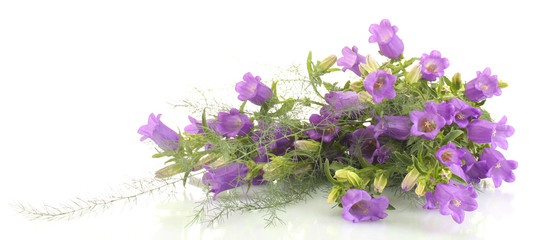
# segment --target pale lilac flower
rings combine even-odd
[[[311,124],[316,128],[309,130],[305,133],[313,140],[318,140],[322,139],[325,142],[329,142],[336,136],[340,128],[336,125],[338,124],[337,120],[330,115],[323,115],[321,116],[317,114],[312,114],[309,120]]]
[[[290,134],[290,129],[285,127],[280,126],[277,124],[270,124],[259,120],[258,126],[259,128],[252,133],[251,138],[253,142],[258,144],[258,148],[259,154],[263,154],[267,152],[272,153],[276,155],[283,155],[289,147],[291,147],[292,143],[288,137],[285,137]]]
[[[480,156],[480,161],[486,161],[489,167],[488,176],[492,177],[495,187],[500,187],[503,180],[507,182],[511,182],[515,181],[515,175],[512,170],[515,170],[518,166],[517,161],[511,160],[506,160],[503,154],[496,150],[489,148],[485,148]]]
[[[359,68],[359,64],[361,63],[366,64],[366,60],[364,56],[363,56],[358,53],[358,49],[355,45],[351,48],[350,48],[346,46],[342,50],[343,57],[339,58],[337,62],[338,67],[339,66],[343,66],[342,71],[345,72],[346,70],[350,70],[359,76],[363,76]]]
[[[372,24],[369,29],[372,34],[369,39],[369,42],[372,43],[376,42],[379,45],[380,51],[383,55],[389,58],[395,59],[399,58],[402,54],[404,49],[404,45],[402,41],[396,34],[398,30],[397,26],[392,26],[388,19],[384,19],[378,24]]]
[[[213,188],[209,191],[214,193],[213,200],[221,192],[226,190],[231,189],[244,184],[248,182],[247,180],[243,180],[246,176],[249,170],[249,167],[245,166],[244,163],[236,162],[215,169],[211,169],[205,166],[208,171],[204,174],[202,180],[203,184],[209,185]]]
[[[421,58],[420,61],[422,77],[423,78],[429,81],[434,81],[435,79],[444,75],[444,70],[449,67],[449,62],[447,58],[442,58],[440,51],[433,50],[429,55],[424,53]]]
[[[151,113],[148,119],[148,124],[144,125],[139,128],[138,133],[143,135],[140,140],[142,141],[149,138],[156,143],[159,147],[165,151],[173,151],[178,149],[178,145],[180,138],[179,134],[164,124],[160,121],[161,113],[156,116],[152,113]]]
[[[240,114],[238,110],[234,108],[232,108],[229,113],[225,112],[218,112],[218,122],[216,126],[217,130],[223,135],[227,137],[234,137],[238,135],[241,136],[248,134],[253,126],[253,124],[249,117],[243,114]]]
[[[349,135],[351,143],[350,144],[349,151],[353,156],[358,157],[360,151],[363,158],[365,158],[368,162],[372,163],[375,155],[375,152],[379,147],[378,139],[375,135],[375,126],[373,125],[368,126],[368,127],[355,130],[354,132]]]
[[[388,74],[385,70],[378,70],[372,72],[368,74],[363,83],[364,86],[367,92],[372,95],[374,103],[379,103],[385,98],[392,99],[396,96],[396,92],[393,86],[398,78],[392,74]]]
[[[476,159],[467,148],[463,147],[463,148],[459,149],[464,152],[462,159],[464,162],[464,166],[463,164],[462,168],[466,176],[466,181],[471,182],[479,183],[481,179],[487,178],[488,177],[489,167],[487,163],[487,161],[477,161]]]
[[[458,223],[462,223],[464,219],[465,211],[473,211],[477,209],[478,205],[475,199],[477,195],[473,188],[471,184],[465,186],[458,184],[449,183],[449,184],[438,183],[435,189],[434,196],[438,205],[441,214],[446,215],[451,215],[454,221]]]
[[[499,81],[497,75],[491,75],[491,71],[490,68],[486,68],[483,72],[477,71],[477,77],[466,84],[465,89],[465,96],[472,102],[478,102],[490,97],[495,96],[500,96],[502,92],[498,85]]]
[[[426,105],[425,110],[427,112],[435,113],[436,114],[443,117],[447,125],[451,125],[453,121],[454,117],[455,110],[454,106],[450,103],[446,102],[439,103],[433,102],[426,102],[425,105]]]
[[[378,121],[375,127],[375,136],[379,136],[383,134],[395,139],[400,140],[406,140],[410,133],[410,121],[409,117],[405,116],[397,116],[385,115],[381,118],[380,116],[374,116]]]
[[[495,132],[496,128],[496,124],[490,121],[482,119],[477,119],[470,122],[467,126],[467,133],[469,140],[470,140],[477,143],[491,143],[492,141],[493,133]]]
[[[508,125],[506,125],[507,120],[506,116],[503,116],[500,121],[496,124],[495,131],[492,136],[492,140],[491,143],[493,150],[497,147],[499,147],[505,150],[507,150],[508,146],[508,142],[507,142],[506,138],[510,137],[514,134],[515,130],[512,126]]]
[[[372,198],[366,191],[358,189],[351,189],[342,197],[341,202],[343,207],[342,216],[345,220],[354,222],[354,223],[362,221],[374,221],[383,219],[388,216],[384,211],[388,208],[389,204],[388,198],[384,196],[377,198]]]
[[[325,101],[330,105],[326,106],[323,106],[320,111],[321,115],[331,115],[336,118],[338,118],[343,115],[348,115],[351,119],[359,116],[362,114],[363,110],[368,108],[368,105],[360,100],[357,93],[353,91],[341,92],[343,91],[331,91],[325,95]]]
[[[238,99],[242,101],[248,100],[254,104],[261,106],[272,94],[272,90],[267,86],[261,82],[261,78],[258,76],[255,77],[249,72],[243,76],[243,81],[237,83],[235,89],[239,94]]]
[[[409,113],[410,120],[411,120],[413,124],[409,133],[413,136],[419,136],[423,138],[431,140],[434,139],[440,130],[445,124],[445,119],[441,116],[440,116],[435,113],[426,111],[424,112],[414,110]]]
[[[461,158],[463,157],[464,153],[462,150],[456,148],[455,144],[453,142],[449,142],[448,144],[441,147],[436,151],[435,156],[443,165],[448,166],[456,165],[461,166],[462,164]]]
[[[455,110],[453,116],[454,114],[453,122],[455,122],[460,128],[464,128],[468,125],[469,121],[469,119],[475,119],[481,116],[481,111],[479,108],[473,107],[461,100],[457,98],[453,98],[448,101],[448,102],[453,105]]]

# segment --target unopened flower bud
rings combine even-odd
[[[501,80],[499,80],[499,82],[497,86],[502,89],[503,88],[504,88],[508,87],[508,83],[505,82]]]
[[[421,180],[417,182],[417,186],[415,190],[415,193],[419,196],[417,197],[422,197],[424,196],[426,191],[425,192],[426,183],[425,179],[423,180]]]
[[[378,70],[380,66],[372,56],[368,54],[366,58],[366,64],[360,63],[359,67],[361,72],[365,72],[367,74],[364,74],[365,76],[374,71]]]
[[[185,171],[178,162],[167,166],[155,172],[155,177],[158,178],[165,178],[170,177],[183,172]]]
[[[363,86],[363,82],[361,81],[357,81],[355,82],[354,82],[350,84],[350,88],[356,92],[362,91],[361,90]]]
[[[371,94],[366,91],[360,91],[358,94],[358,98],[363,102],[369,103],[373,103],[373,98]]]
[[[346,169],[340,169],[335,172],[335,176],[334,177],[340,182],[347,182],[352,185],[355,186],[359,187],[361,184],[361,180],[359,176],[354,172],[350,170]]]
[[[459,90],[461,88],[462,82],[461,78],[461,74],[459,72],[455,74],[454,75],[452,78],[452,89],[457,90]]]
[[[317,67],[318,71],[322,72],[326,72],[332,66],[337,62],[337,57],[334,55],[330,55],[321,62],[320,63]]]
[[[337,201],[340,195],[341,191],[341,187],[335,185],[330,191],[329,194],[327,201],[327,203],[333,203]]]
[[[412,84],[416,82],[420,79],[421,75],[421,65],[417,64],[415,64],[412,68],[407,74],[405,80],[406,83],[408,84]]]
[[[409,191],[412,189],[416,182],[420,174],[417,170],[416,168],[413,168],[405,177],[401,185],[402,189],[405,191]]]
[[[294,146],[296,150],[299,150],[311,152],[318,152],[320,148],[320,143],[313,140],[298,140],[294,142]]]
[[[377,173],[373,183],[375,192],[382,193],[387,184],[388,180],[388,174],[385,172],[381,171]]]

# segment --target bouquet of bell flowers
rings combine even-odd
[[[514,128],[506,124],[506,116],[495,122],[482,107],[488,98],[501,95],[501,89],[508,85],[486,68],[477,72],[475,77],[465,82],[457,72],[451,78],[444,76],[450,62],[436,50],[418,57],[407,59],[403,56],[404,44],[397,34],[398,28],[385,19],[379,24],[371,24],[369,42],[377,44],[386,61],[379,64],[373,56],[360,54],[357,47],[344,46],[340,59],[333,55],[315,63],[310,52],[306,64],[308,76],[297,74],[295,80],[266,82],[248,71],[234,87],[240,101],[238,107],[227,106],[209,113],[209,106],[197,109],[198,103],[192,104],[199,113],[197,117],[189,116],[190,125],[184,127],[184,133],[175,131],[160,121],[161,115],[150,114],[147,124],[140,127],[141,140],[150,139],[159,147],[153,158],[166,158],[165,167],[157,171],[155,178],[159,183],[138,184],[138,193],[128,195],[128,199],[180,182],[199,184],[207,193],[206,198],[200,202],[194,220],[214,222],[234,212],[265,211],[270,224],[279,219],[276,213],[287,205],[304,200],[318,190],[329,191],[327,202],[343,209],[342,216],[345,220],[355,222],[374,221],[386,218],[388,210],[396,209],[385,195],[402,193],[424,201],[424,209],[438,209],[442,215],[450,215],[455,222],[462,223],[465,217],[465,211],[474,211],[478,208],[476,186],[482,179],[491,179],[495,187],[501,186],[503,180],[511,183],[516,179],[513,171],[518,165],[516,161],[506,159],[499,149],[508,149],[507,138],[514,134]],[[92,210],[98,205],[111,203],[126,198],[116,197],[108,201],[95,201],[80,203],[64,212],[54,208],[44,213],[30,209],[26,211],[35,216],[56,217],[84,210]],[[344,83],[328,81],[342,70],[346,74],[355,74],[355,78]],[[302,94],[286,97],[280,88],[301,90]],[[391,193],[384,189],[396,189]]]
[[[262,185],[275,186],[288,184],[281,188],[287,192],[305,181],[312,182],[319,178],[326,179],[329,195],[327,202],[343,208],[342,216],[345,220],[354,222],[379,220],[387,217],[386,210],[395,209],[383,193],[384,188],[399,188],[426,200],[425,209],[438,209],[442,215],[450,215],[458,224],[464,221],[465,211],[477,210],[476,193],[473,184],[490,177],[496,187],[515,180],[516,161],[506,159],[498,149],[508,149],[507,138],[513,135],[515,129],[507,124],[505,115],[496,123],[482,107],[488,98],[501,95],[501,89],[508,85],[492,74],[490,68],[477,72],[474,79],[464,82],[458,72],[450,79],[444,75],[450,61],[435,50],[418,58],[404,59],[403,54],[404,44],[397,34],[398,28],[385,19],[379,24],[371,24],[369,42],[378,44],[382,55],[389,59],[380,65],[371,55],[360,55],[356,46],[342,48],[342,57],[330,56],[322,61],[313,62],[311,53],[307,59],[308,83],[317,98],[283,98],[277,90],[277,81],[267,86],[260,78],[249,72],[234,86],[242,105],[209,117],[204,109],[200,120],[188,116],[191,124],[185,127],[183,134],[179,134],[160,122],[160,116],[150,115],[148,124],[138,129],[143,139],[151,138],[162,150],[154,157],[168,157],[171,164],[155,173],[158,178],[170,177],[182,173],[187,177],[196,170],[203,173],[202,181],[220,208],[229,207],[218,203],[226,200],[218,198],[221,192],[242,186]],[[345,84],[333,83],[322,80],[322,76],[339,70],[353,72],[358,78]],[[317,106],[321,109],[307,119],[293,118],[290,111],[303,107]],[[245,104],[260,106],[257,111],[245,111]],[[263,201],[272,205],[281,202]],[[322,87],[326,89],[325,95],[320,93]],[[258,208],[248,203],[248,209]],[[335,64],[343,69],[334,68]]]

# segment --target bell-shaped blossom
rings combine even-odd
[[[477,209],[478,205],[475,199],[477,195],[472,185],[465,186],[457,184],[450,183],[448,184],[438,183],[435,188],[434,197],[438,205],[441,214],[446,215],[451,215],[454,221],[458,223],[462,223],[464,219],[465,211],[473,211]]]
[[[388,19],[384,19],[378,24],[372,24],[369,29],[369,30],[372,35],[369,39],[369,42],[372,43],[376,42],[379,45],[380,51],[383,55],[389,58],[395,59],[399,58],[402,54],[404,50],[404,46],[403,42],[396,34],[398,27],[392,25]]]
[[[494,150],[497,146],[505,150],[507,150],[508,146],[508,142],[507,142],[506,138],[510,137],[514,134],[515,130],[512,126],[508,125],[506,125],[507,120],[506,116],[503,116],[500,121],[496,124],[495,131],[492,136],[492,142],[491,140],[492,147]]]
[[[184,131],[190,134],[203,134],[204,132],[202,124],[202,122],[197,120],[194,118],[190,116],[188,116],[188,118],[191,123],[191,124],[186,126],[184,129]]]
[[[322,139],[325,142],[329,142],[336,136],[339,131],[340,127],[337,126],[338,122],[335,118],[330,115],[324,115],[312,114],[309,119],[310,123],[313,125],[314,129],[309,130],[305,132],[310,138],[314,140],[318,140]]]
[[[492,177],[495,187],[500,187],[503,180],[507,182],[511,182],[515,181],[515,175],[512,170],[515,170],[518,166],[517,161],[511,160],[506,160],[502,153],[494,149],[489,148],[485,148],[482,153],[479,157],[481,161],[486,161],[489,167],[488,176]]]
[[[179,134],[164,124],[160,120],[162,114],[158,114],[156,117],[152,112],[148,119],[148,124],[141,126],[138,130],[139,134],[143,135],[140,140],[142,141],[149,138],[156,143],[159,147],[165,151],[173,151],[178,149],[178,145],[180,138]]]
[[[243,81],[238,82],[235,87],[235,91],[239,93],[238,99],[242,101],[248,100],[254,104],[261,106],[272,94],[272,90],[267,86],[261,82],[261,78],[258,76],[255,77],[249,72],[243,76]]]
[[[232,108],[229,113],[225,112],[218,112],[218,122],[216,126],[218,132],[224,136],[229,137],[234,137],[238,135],[241,136],[248,134],[253,126],[253,124],[249,117],[243,114],[240,114],[238,110],[234,108]]]
[[[481,179],[488,178],[489,167],[486,161],[477,161],[475,157],[472,154],[467,148],[464,147],[460,149],[464,154],[461,160],[464,161],[464,165],[462,167],[466,177],[465,181],[479,183]]]
[[[426,192],[425,194],[426,200],[426,204],[422,207],[425,209],[438,209],[437,202],[434,195],[430,192]]]
[[[448,102],[453,105],[455,110],[453,116],[453,122],[455,122],[460,128],[464,128],[468,125],[469,121],[469,119],[475,119],[481,116],[482,113],[480,109],[475,107],[472,107],[468,104],[461,100],[457,98],[453,98],[448,101]]]
[[[426,105],[425,110],[427,112],[435,113],[438,115],[443,117],[447,125],[451,125],[453,121],[455,109],[453,105],[451,103],[445,102],[440,103],[432,102],[426,102],[425,105]]]
[[[361,101],[357,93],[353,91],[341,92],[343,91],[331,91],[324,96],[325,100],[329,105],[322,107],[320,111],[321,115],[331,115],[336,118],[338,118],[343,115],[347,115],[351,118],[357,118],[362,114],[363,110],[368,108],[367,103]]]
[[[440,130],[446,123],[443,117],[438,115],[434,112],[430,112],[426,111],[422,112],[420,111],[414,110],[409,113],[409,117],[413,124],[410,130],[410,134],[413,136],[419,136],[423,138],[431,140],[434,139]]]
[[[396,92],[393,86],[398,78],[392,74],[388,74],[385,70],[378,70],[372,72],[368,74],[363,83],[364,86],[367,92],[372,95],[374,103],[379,103],[385,98],[392,99],[396,96]]]
[[[376,136],[375,135],[375,125],[371,125],[366,128],[357,129],[349,135],[350,139],[350,144],[349,151],[353,156],[358,157],[360,152],[365,159],[372,164],[375,151],[379,148],[380,145]]]
[[[493,149],[499,147],[506,150],[508,147],[508,143],[506,139],[514,134],[515,130],[512,126],[506,125],[507,119],[504,115],[498,123],[494,123],[488,120],[480,119],[475,120],[468,124],[467,129],[467,133],[470,140],[474,142],[481,143],[490,143]]]
[[[435,156],[442,164],[449,167],[453,165],[461,166],[462,164],[461,158],[463,157],[464,153],[462,150],[456,148],[455,144],[453,142],[449,142],[449,143],[441,147],[436,151]]]
[[[258,125],[259,129],[254,131],[251,136],[253,142],[257,143],[259,153],[263,154],[267,152],[272,153],[276,155],[283,155],[292,144],[289,138],[285,136],[290,135],[290,129],[285,127],[280,126],[276,124],[269,124],[265,122],[260,121]]]
[[[392,150],[390,146],[386,145],[381,145],[379,141],[377,141],[377,147],[372,156],[371,159],[376,159],[380,164],[384,164],[390,157],[390,153]]]
[[[465,87],[465,96],[472,102],[478,102],[493,96],[500,96],[502,92],[498,85],[499,83],[497,75],[491,75],[491,71],[490,68],[485,68],[483,72],[478,71],[476,78],[468,82]]]
[[[358,52],[358,48],[354,45],[351,49],[347,46],[345,46],[342,50],[343,57],[339,58],[337,62],[338,67],[339,66],[343,66],[342,71],[345,72],[346,70],[350,70],[360,77],[362,76],[362,74],[359,67],[360,63],[366,64],[366,60],[364,56],[360,55]]]
[[[203,184],[211,186],[213,188],[209,191],[215,194],[214,195],[213,200],[220,192],[240,186],[248,182],[247,180],[243,180],[246,176],[249,170],[249,167],[245,166],[244,163],[236,162],[218,168],[212,169],[205,166],[207,172],[203,176],[202,180]]]
[[[394,139],[401,140],[406,140],[410,133],[410,121],[409,117],[405,116],[398,116],[384,115],[383,117],[375,116],[378,121],[375,127],[375,135],[378,136],[382,135],[386,135]]]
[[[429,55],[424,53],[420,59],[420,65],[422,66],[421,73],[423,78],[429,81],[434,81],[435,79],[444,75],[444,70],[449,67],[449,62],[447,58],[442,58],[440,51],[433,50]]]
[[[345,220],[354,222],[354,223],[362,221],[374,221],[386,218],[388,214],[384,212],[389,207],[389,200],[386,196],[382,196],[377,198],[372,198],[369,193],[363,190],[357,189],[351,189],[342,197],[341,201],[343,207],[342,216]]]

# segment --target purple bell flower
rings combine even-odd
[[[450,183],[448,184],[438,183],[435,189],[434,196],[438,205],[441,214],[446,215],[451,215],[454,221],[458,223],[462,223],[464,219],[465,211],[473,211],[477,209],[478,205],[475,199],[477,195],[472,185],[465,186],[457,184]]]
[[[466,84],[465,89],[465,96],[472,102],[478,102],[491,97],[495,95],[496,96],[500,96],[502,92],[498,85],[499,81],[496,75],[491,75],[491,71],[490,68],[485,68],[483,72],[477,71],[477,77]]]
[[[375,135],[375,126],[371,125],[366,128],[357,129],[349,135],[351,143],[350,142],[349,153],[356,157],[359,157],[359,153],[361,150],[362,157],[366,159],[368,162],[372,163],[375,155],[375,151],[380,147],[377,137]]]
[[[203,129],[202,122],[197,120],[194,118],[190,116],[188,116],[188,118],[191,123],[192,124],[188,125],[184,128],[184,131],[190,134],[202,134],[204,133]]]
[[[425,209],[438,209],[437,203],[435,198],[432,192],[426,192],[425,194],[426,200],[426,204],[422,207]]]
[[[424,53],[421,58],[420,61],[422,77],[423,78],[429,81],[434,81],[435,79],[444,75],[444,70],[449,67],[449,62],[447,58],[442,58],[440,51],[433,50],[429,55]]]
[[[249,72],[243,76],[243,81],[236,83],[235,90],[239,93],[238,100],[244,101],[248,100],[254,104],[261,106],[273,93],[271,89],[261,82],[261,78],[258,76],[255,77]]]
[[[338,118],[346,113],[349,116],[354,118],[362,114],[362,111],[369,106],[365,103],[364,103],[359,99],[358,94],[352,91],[343,92],[339,91],[331,91],[325,95],[325,100],[330,106],[323,106],[320,111],[321,115],[329,114],[336,118]]]
[[[430,140],[434,139],[440,130],[445,124],[445,119],[441,116],[438,115],[434,112],[427,111],[423,112],[414,110],[409,113],[409,117],[413,124],[410,130],[410,134],[413,136],[419,136],[426,139]]]
[[[152,113],[151,113],[148,119],[148,124],[142,126],[138,129],[138,133],[143,135],[140,140],[142,141],[149,138],[156,143],[159,147],[165,151],[174,151],[178,149],[178,145],[180,138],[179,134],[164,124],[160,121],[161,113],[156,116]]]
[[[460,128],[464,128],[468,125],[469,121],[469,119],[475,119],[481,116],[481,111],[479,108],[473,107],[461,100],[457,98],[453,98],[448,101],[448,102],[453,105],[455,110],[453,116],[454,114],[453,120]]]
[[[277,155],[284,155],[287,150],[292,144],[289,138],[285,137],[290,134],[290,129],[283,127],[279,126],[276,124],[271,125],[262,121],[258,123],[259,129],[254,131],[251,136],[253,142],[258,143],[258,151],[261,155],[267,152]]]
[[[389,58],[396,59],[400,57],[404,50],[404,46],[403,41],[395,34],[398,30],[397,26],[392,26],[388,19],[384,19],[378,24],[372,24],[369,29],[370,33],[372,33],[372,36],[370,36],[369,41],[371,43],[377,42],[379,46],[381,53],[385,56]]]
[[[358,53],[358,49],[355,45],[351,48],[350,48],[346,46],[342,50],[343,57],[339,58],[337,62],[338,67],[339,66],[343,66],[342,71],[345,72],[346,70],[350,70],[360,77],[362,76],[362,74],[359,68],[359,64],[361,63],[366,64],[366,60],[364,56],[363,56]]]
[[[466,177],[465,181],[479,183],[481,179],[487,178],[488,176],[489,167],[487,163],[487,161],[477,161],[476,159],[467,148],[464,147],[460,149],[464,154],[462,158],[465,164],[462,167]]]
[[[375,127],[375,134],[377,137],[383,134],[388,136],[394,139],[401,140],[406,140],[410,133],[410,121],[409,117],[405,116],[397,116],[385,115],[381,118],[380,116],[374,116],[378,121]]]
[[[446,125],[451,125],[453,121],[454,117],[455,110],[454,106],[450,103],[446,102],[439,103],[433,102],[426,102],[425,104],[426,106],[425,111],[428,112],[435,113],[438,115],[443,117],[446,123]]]
[[[511,160],[506,160],[502,153],[494,149],[485,148],[482,153],[479,157],[481,161],[486,161],[489,167],[488,176],[492,177],[495,187],[500,187],[503,180],[507,182],[511,182],[515,181],[515,176],[512,170],[515,170],[518,166],[517,161]]]
[[[396,96],[396,92],[393,86],[398,78],[392,74],[388,74],[385,70],[378,70],[372,72],[368,74],[363,83],[364,86],[367,92],[372,95],[374,103],[379,103],[385,98],[392,99]]]
[[[366,191],[357,189],[351,189],[342,197],[341,201],[343,207],[342,216],[345,220],[354,222],[354,223],[362,221],[374,221],[386,218],[388,216],[384,211],[388,208],[389,204],[389,199],[384,196],[377,198],[372,198]]]
[[[512,126],[508,125],[506,125],[507,120],[506,116],[503,116],[500,121],[496,124],[495,131],[492,136],[492,142],[491,140],[492,147],[494,150],[497,146],[505,150],[507,150],[508,146],[508,142],[507,142],[506,138],[510,137],[514,134],[515,130]]]
[[[231,108],[230,113],[224,112],[218,112],[218,121],[216,128],[221,135],[228,137],[234,137],[238,135],[241,136],[248,134],[253,126],[253,124],[249,117],[243,114],[240,114],[238,110],[234,108]]]
[[[209,191],[214,193],[213,199],[215,200],[217,195],[221,192],[230,189],[240,186],[248,182],[247,180],[243,180],[246,176],[249,170],[249,168],[242,163],[236,162],[214,169],[210,169],[209,167],[205,167],[208,171],[204,175],[202,179],[203,184],[209,185],[213,188]]]
[[[453,165],[456,165],[461,166],[462,164],[461,158],[463,157],[464,153],[462,150],[456,148],[455,144],[453,142],[449,142],[449,143],[441,147],[436,151],[435,156],[442,164],[449,167]]]
[[[321,116],[317,114],[312,114],[309,119],[310,123],[317,129],[312,129],[305,132],[310,138],[314,140],[318,140],[322,139],[325,142],[329,142],[336,136],[340,129],[337,125],[338,121],[330,115],[323,115]]]

